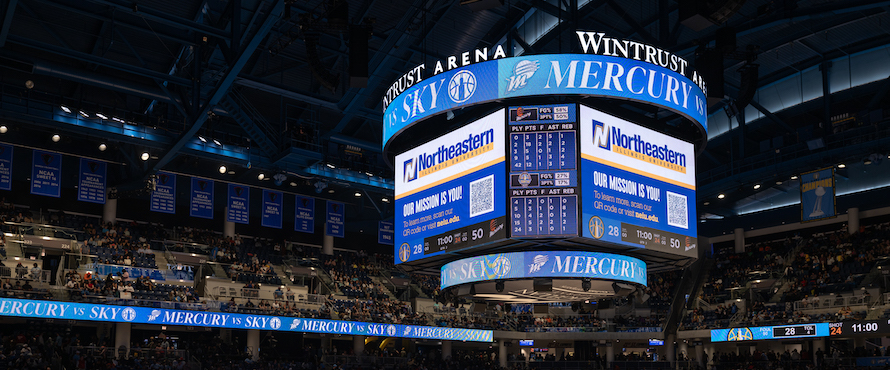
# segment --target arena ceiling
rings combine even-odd
[[[343,189],[336,196],[366,195],[379,215],[354,217],[390,217],[393,172],[381,157],[382,119],[381,97],[392,80],[424,61],[509,41],[523,54],[572,52],[575,29],[607,32],[610,36],[635,39],[670,50],[694,62],[697,50],[716,47],[718,29],[733,29],[737,47],[722,50],[725,97],[709,108],[711,113],[726,114],[748,86],[740,71],[753,62],[759,66],[756,86],[765,86],[815,66],[828,70],[830,60],[890,44],[890,1],[772,0],[710,0],[700,12],[712,24],[696,31],[680,21],[680,0],[505,0],[488,9],[475,11],[460,0],[150,0],[5,0],[0,5],[0,81],[2,85],[0,116],[12,127],[4,140],[34,147],[55,146],[56,151],[117,161],[126,169],[110,175],[112,184],[125,188],[162,169],[232,181],[307,192]],[[737,204],[768,199],[768,193],[756,193],[749,185],[762,182],[777,195],[795,191],[786,179],[794,173],[878,154],[888,155],[886,127],[877,125],[869,132],[834,133],[829,123],[842,114],[869,116],[887,103],[888,81],[877,81],[776,112],[757,107],[764,118],[736,126],[728,133],[711,138],[698,162],[700,210],[709,217],[729,217],[740,213]],[[624,105],[613,107],[613,113],[648,125],[669,128],[682,118],[671,112]],[[358,30],[367,30],[367,84],[350,77],[351,50]],[[62,143],[50,143],[48,131],[63,134]],[[806,144],[821,137],[824,147],[814,149]],[[142,152],[150,152],[150,161],[139,160]],[[723,202],[714,201],[719,193],[727,195]],[[221,163],[227,166],[226,174],[217,172]],[[106,143],[109,150],[98,151],[99,143]],[[282,173],[281,181],[268,179]]]

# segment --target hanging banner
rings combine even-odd
[[[801,179],[800,191],[801,197],[801,222],[807,222],[814,221],[836,217],[835,198],[834,168],[832,167],[802,174]]]
[[[198,178],[193,177],[191,183],[190,212],[190,216],[211,219],[213,218],[214,183],[214,181],[206,179]]]
[[[33,155],[31,182],[31,194],[41,195],[55,197],[60,197],[61,183],[61,154],[34,150]]]
[[[11,190],[11,177],[13,154],[13,146],[9,145],[0,145],[0,190]]]
[[[249,224],[249,197],[250,187],[233,184],[229,184],[228,189],[227,210],[226,221],[243,224]]]
[[[159,172],[157,175],[157,181],[155,189],[151,194],[151,199],[150,210],[156,212],[175,214],[175,208],[176,180],[176,175],[163,172]]]
[[[345,208],[343,203],[327,201],[327,208],[325,234],[326,235],[338,237],[345,237]]]
[[[391,222],[379,221],[378,230],[378,243],[386,245],[394,245],[394,224]]]
[[[80,172],[78,190],[78,200],[80,201],[105,204],[106,200],[106,179],[107,165],[105,162],[93,160],[85,158],[81,158],[80,163]]]
[[[310,233],[314,233],[314,224],[315,198],[302,196],[297,195],[295,203],[296,204],[295,219],[295,230],[301,232]]]
[[[263,196],[262,226],[282,229],[282,215],[283,195],[281,192],[277,192],[263,189]]]

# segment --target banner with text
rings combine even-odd
[[[174,174],[163,172],[159,172],[157,175],[157,181],[155,189],[151,194],[150,207],[151,211],[164,213],[175,214],[176,179],[176,175]]]
[[[234,184],[229,184],[228,187],[227,212],[226,219],[229,222],[244,224],[249,224],[249,198],[250,188],[246,186]]]
[[[81,158],[80,163],[80,172],[78,190],[78,200],[80,201],[105,204],[106,200],[106,181],[107,163],[85,158]]]
[[[14,147],[10,145],[0,145],[0,190],[11,190],[12,163]]]
[[[281,192],[277,192],[263,189],[263,196],[262,226],[282,229],[282,215],[283,195]]]
[[[214,184],[213,180],[199,178],[193,177],[191,183],[190,212],[190,216],[211,219],[213,218]]]
[[[490,330],[453,328],[331,320],[298,318],[202,311],[195,311],[160,308],[122,306],[20,299],[0,298],[0,316],[9,316],[44,319],[57,319],[187,326],[248,329],[352,335],[393,337],[438,340],[468,341],[477,342],[492,342],[494,333]]]
[[[394,245],[394,224],[391,222],[383,221],[379,221],[378,230],[378,243],[386,245]]]
[[[315,198],[297,195],[295,201],[295,230],[301,232],[310,233],[314,233]]]
[[[31,194],[41,195],[55,197],[60,197],[61,183],[61,154],[34,150],[33,155],[31,182]]]
[[[327,201],[327,206],[325,234],[326,235],[338,237],[345,237],[345,208],[343,203],[337,202]]]
[[[814,221],[836,217],[836,190],[834,180],[834,167],[801,174],[800,194],[801,198],[801,222],[807,222]]]

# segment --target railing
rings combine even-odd
[[[868,296],[848,296],[844,297],[838,296],[825,296],[819,297],[818,301],[813,302],[813,301],[804,302],[803,300],[793,302],[794,311],[805,311],[832,308],[842,308],[848,306],[868,305],[872,303],[872,297]]]
[[[516,368],[537,369],[570,370],[585,370],[590,369],[595,370],[604,369],[603,364],[599,361],[544,361],[535,359],[531,359],[527,361],[523,360],[518,360],[508,361],[508,365],[507,368],[512,369]],[[626,369],[622,365],[621,369]]]
[[[187,359],[191,358],[187,350],[173,349],[155,349],[132,347],[124,355],[131,358],[135,353],[139,353],[141,358],[145,359],[153,357],[156,359],[176,359],[180,358]],[[113,347],[79,346],[68,347],[69,354],[74,354],[79,351],[83,355],[91,357],[96,357],[110,359],[115,357],[120,350]]]
[[[409,357],[385,357],[358,355],[354,356],[327,355],[322,357],[322,361],[329,364],[338,364],[340,368],[358,368],[356,367],[369,368],[375,367],[382,368],[394,368],[397,364],[399,368],[406,366],[409,360]]]
[[[4,266],[0,266],[0,278],[11,278],[19,280],[25,280],[36,281],[42,283],[49,283],[51,278],[51,270],[40,270],[35,276],[30,268],[12,268]]]

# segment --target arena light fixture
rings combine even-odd
[[[846,167],[847,166],[843,163],[841,163],[837,165],[837,167],[842,169]]]
[[[761,184],[756,184],[752,187],[756,190],[757,190],[761,188]]]
[[[100,143],[99,147],[97,148],[101,151],[105,151],[107,149],[107,145],[104,143]]]
[[[60,135],[58,134],[54,134],[51,138],[53,142],[59,142],[61,139]]]
[[[721,194],[723,193],[720,194],[716,197],[719,199],[723,199],[725,198],[725,194]]]
[[[225,174],[227,171],[227,169],[225,165],[220,165],[219,169],[219,173],[221,174]]]
[[[89,119],[90,117],[90,115],[84,111],[80,109],[79,114],[85,118]]]
[[[261,181],[265,179],[265,175],[264,173],[260,173],[257,175],[257,179]]]
[[[140,160],[146,161],[150,158],[150,154],[147,152],[143,152],[140,158],[142,159]]]
[[[222,146],[222,144],[219,140],[215,139],[212,139],[213,143],[217,145],[218,146]]]
[[[207,141],[203,136],[199,135],[198,138],[202,143],[207,143]]]
[[[60,108],[65,112],[71,114],[69,113],[73,113],[72,112],[70,108],[64,105],[61,105]]]
[[[100,112],[100,113],[95,114],[99,117],[99,118],[104,120],[108,120],[108,116],[107,116]]]
[[[359,192],[355,192],[354,195],[356,197],[360,197],[361,195],[361,193]]]
[[[0,125],[0,134],[4,134],[8,132],[8,127],[5,125]]]
[[[792,175],[790,179],[793,180],[797,180],[799,177],[796,175]]]

